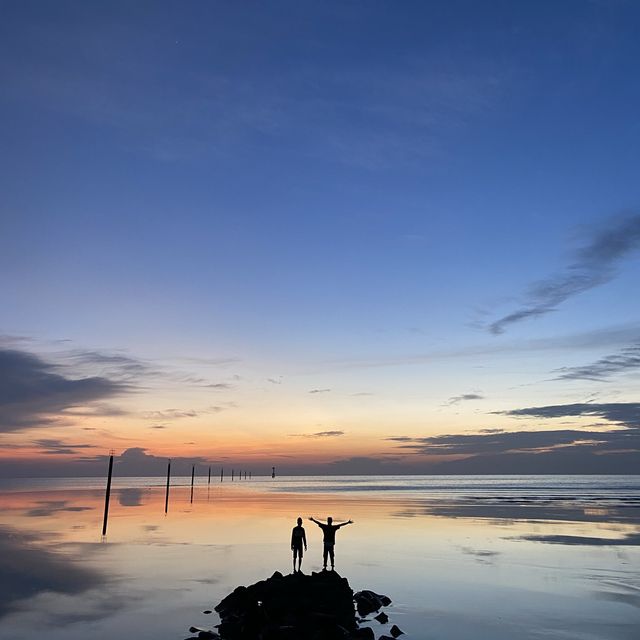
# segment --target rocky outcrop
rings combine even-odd
[[[267,579],[246,587],[240,585],[214,608],[221,620],[217,632],[192,627],[190,631],[197,634],[196,638],[214,640],[375,640],[374,630],[367,626],[359,627],[354,606],[355,601],[360,617],[376,611],[392,602],[388,597],[366,590],[354,594],[347,580],[332,570],[308,575],[297,573],[284,576],[277,572]],[[378,620],[382,623],[383,616],[378,616]]]

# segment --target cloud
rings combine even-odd
[[[280,378],[266,378],[267,382],[272,383],[270,384],[278,385],[282,384],[282,376],[278,377]]]
[[[577,252],[574,262],[563,271],[533,285],[527,294],[525,306],[497,320],[488,326],[492,334],[501,334],[511,325],[526,319],[545,315],[556,310],[558,306],[570,298],[604,284],[615,278],[617,264],[627,255],[640,247],[640,214],[635,213],[609,222],[610,226],[595,233],[589,242]]]
[[[95,448],[95,446],[90,444],[67,443],[57,439],[48,439],[42,438],[34,441],[35,445],[43,449],[41,453],[45,454],[60,455],[65,455],[76,454],[79,449],[86,449]]]
[[[555,380],[584,380],[601,381],[611,376],[621,373],[632,371],[640,368],[640,343],[626,348],[616,354],[606,356],[590,364],[576,367],[564,367],[553,371],[559,374]]]
[[[293,437],[314,438],[328,438],[341,436],[345,434],[345,432],[340,430],[330,430],[328,431],[324,431],[306,434],[292,434]]]
[[[308,391],[308,393],[312,394],[327,393],[331,391],[331,389],[329,388],[325,388],[323,389],[313,389]]]
[[[95,403],[131,392],[133,388],[130,383],[101,376],[95,376],[76,378],[68,377],[62,366],[50,363],[30,352],[14,349],[0,349],[0,379],[4,380],[0,388],[0,432],[18,431],[53,424],[59,418],[61,413],[93,406],[94,412],[97,406]]]
[[[495,414],[522,417],[550,418],[584,416],[595,416],[631,429],[640,429],[640,403],[635,402],[627,403],[579,403],[564,405],[551,405],[518,409],[506,411],[495,412]]]
[[[144,412],[143,417],[147,419],[158,420],[172,420],[184,418],[191,418],[199,416],[199,412],[194,409],[178,409],[170,408],[165,410]]]
[[[468,393],[457,396],[454,396],[448,399],[445,404],[448,405],[454,405],[464,401],[481,400],[485,397],[476,393]]]
[[[640,461],[640,403],[577,403],[575,404],[532,407],[494,413],[516,417],[533,417],[543,419],[567,417],[594,416],[605,420],[607,426],[619,428],[600,431],[581,429],[505,431],[498,429],[486,429],[476,434],[449,434],[423,437],[391,436],[386,440],[397,443],[397,448],[411,453],[431,457],[440,473],[629,473]]]

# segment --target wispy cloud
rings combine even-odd
[[[574,367],[564,367],[553,371],[559,374],[555,379],[558,380],[583,380],[602,381],[616,374],[629,372],[640,368],[640,343],[626,348],[616,354],[606,356],[590,364]]]
[[[304,434],[290,434],[294,437],[311,438],[329,438],[342,436],[346,432],[339,430],[330,430],[326,431]]]
[[[77,378],[70,377],[62,366],[51,363],[30,352],[14,349],[0,349],[0,379],[4,380],[0,388],[0,430],[5,432],[23,430],[53,424],[64,412],[89,407],[97,408],[96,403],[123,395],[134,390],[132,382],[101,376],[93,376]]]
[[[448,405],[453,405],[458,404],[461,402],[467,401],[480,400],[484,399],[484,396],[476,393],[468,393],[455,396],[448,399],[445,404]]]
[[[526,302],[521,308],[497,320],[489,325],[490,333],[501,334],[511,325],[529,318],[542,316],[554,311],[566,300],[610,281],[615,277],[617,264],[627,255],[640,247],[640,214],[635,213],[608,222],[608,228],[602,229],[595,233],[587,244],[578,251],[573,262],[563,271],[533,285],[526,296]]]
[[[312,394],[327,393],[331,391],[331,389],[329,388],[324,388],[322,389],[313,389],[308,391],[308,393]]]
[[[566,405],[554,405],[524,408],[495,413],[509,416],[545,419],[593,416],[603,419],[602,430],[571,428],[567,429],[507,431],[489,428],[474,434],[448,434],[422,437],[390,436],[387,441],[396,443],[397,449],[413,454],[430,457],[441,472],[482,473],[498,472],[505,473],[542,473],[614,473],[627,472],[640,461],[640,403],[606,403],[596,404],[578,403]]]
[[[94,445],[83,443],[70,443],[55,439],[42,438],[34,441],[34,444],[38,447],[42,449],[41,453],[51,455],[71,455],[77,453],[81,449],[91,449],[96,447]]]
[[[172,420],[186,418],[193,418],[198,416],[199,412],[194,409],[181,409],[170,408],[162,410],[144,412],[142,416],[146,419],[159,420]]]
[[[628,402],[626,403],[577,403],[565,405],[551,405],[518,409],[496,412],[496,414],[520,417],[553,418],[583,416],[595,416],[628,428],[640,429],[640,402]]]

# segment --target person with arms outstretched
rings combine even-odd
[[[301,572],[301,564],[303,556],[303,545],[306,552],[307,546],[305,530],[302,526],[302,517],[297,517],[297,526],[292,529],[291,542],[291,548],[293,552],[293,571],[296,572],[296,558],[298,558],[298,572]]]
[[[338,529],[349,524],[353,524],[353,520],[349,520],[340,524],[334,525],[332,517],[328,517],[326,524],[319,521],[310,516],[310,520],[318,525],[323,531],[323,569],[327,569],[327,559],[330,558],[331,564],[331,569],[334,570],[335,560],[334,548],[335,544],[335,534]]]

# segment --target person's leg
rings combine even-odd
[[[332,544],[329,550],[329,552],[330,558],[332,571],[334,568],[335,563],[334,560],[334,547]]]
[[[302,571],[301,570],[301,566],[303,555],[303,550],[301,546],[299,550],[298,561],[298,572]]]
[[[293,552],[293,572],[295,572],[296,568],[296,561],[297,549],[294,545]]]
[[[326,569],[327,565],[328,547],[327,545],[324,545],[323,550],[323,568]]]

